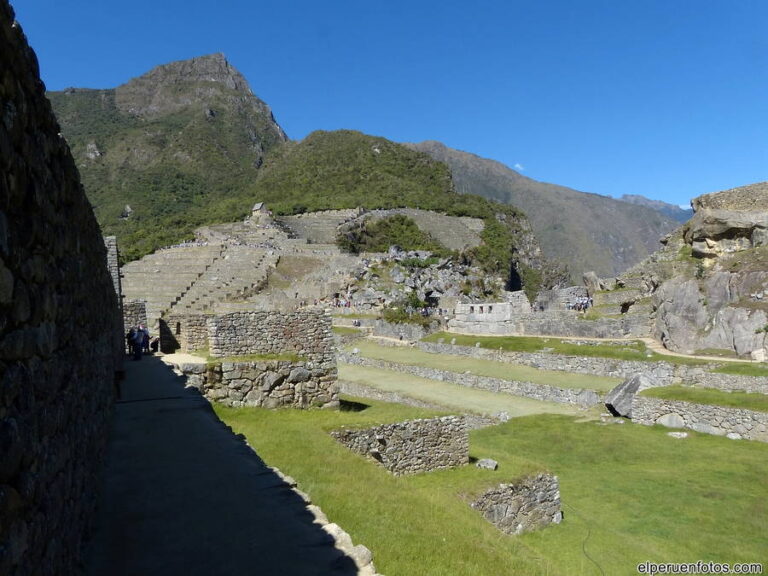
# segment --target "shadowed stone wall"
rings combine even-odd
[[[139,324],[147,325],[147,317],[146,302],[143,300],[127,300],[123,302],[123,318],[124,332],[127,332],[131,327],[135,327]]]
[[[0,2],[0,575],[76,574],[84,536],[94,511],[98,474],[106,443],[114,394],[113,344],[119,329],[116,317],[117,301],[106,263],[106,248],[91,208],[80,185],[77,170],[44,93],[37,62],[6,0]]]
[[[541,528],[551,523],[560,523],[563,517],[561,507],[558,477],[547,474],[540,474],[518,480],[513,483],[501,485],[485,493],[471,506],[480,511],[485,518],[507,534],[519,534]]]
[[[395,475],[418,473],[439,469],[450,468],[466,464],[469,460],[469,439],[466,423],[462,417],[446,416],[440,418],[415,420],[379,426],[362,430],[338,430],[331,433],[333,437],[356,453],[374,458]]]

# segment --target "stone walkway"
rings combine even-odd
[[[84,571],[87,576],[152,576],[297,575],[351,575],[359,573],[353,561],[334,547],[334,539],[316,523],[305,502],[217,418],[206,401],[194,391],[185,389],[182,379],[156,357],[146,356],[139,362],[129,361],[120,399],[116,406],[94,530],[86,551]]]

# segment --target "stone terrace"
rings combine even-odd
[[[193,245],[166,249],[125,265],[122,269],[123,278],[122,283],[123,294],[126,301],[140,299],[147,301],[147,318],[149,325],[154,327],[162,312],[170,308],[222,255],[224,247],[220,245],[200,246]]]

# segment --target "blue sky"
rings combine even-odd
[[[462,1],[440,0],[369,2],[353,1],[157,0],[66,2],[59,0],[12,0],[16,15],[37,54],[46,86],[55,91],[69,86],[99,88],[117,86],[159,64],[220,51],[246,76],[254,92],[271,106],[276,118],[291,138],[300,139],[315,129],[354,129],[402,142],[433,140],[504,163],[533,178],[603,195],[639,194],[686,206],[693,196],[768,179],[766,124],[768,117],[768,2],[761,0]]]

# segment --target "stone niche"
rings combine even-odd
[[[433,419],[422,419],[384,425],[362,430],[338,430],[331,433],[333,437],[356,453],[373,458],[395,475],[410,474],[455,467],[467,464],[469,460],[469,441],[467,425],[463,417],[455,416],[447,416]]]
[[[557,476],[542,473],[537,475],[525,477],[510,483],[501,484],[485,493],[470,506],[479,511],[486,519],[505,533],[515,535],[539,529],[553,523],[559,524],[563,518],[560,499],[559,482]]]

